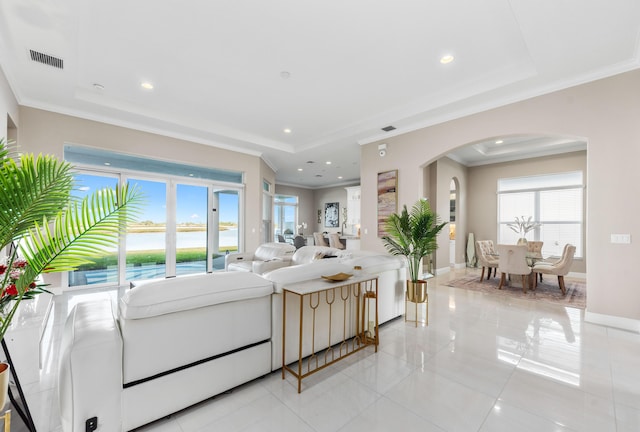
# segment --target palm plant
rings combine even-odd
[[[437,214],[432,211],[427,200],[420,200],[413,205],[410,213],[405,204],[400,214],[394,213],[386,221],[387,236],[382,237],[384,245],[388,252],[394,255],[402,255],[407,258],[409,269],[409,274],[411,281],[416,282],[420,279],[419,275],[421,260],[436,250],[438,246],[436,237],[448,222],[441,223]]]
[[[33,284],[41,273],[72,271],[82,264],[88,263],[103,248],[117,245],[119,235],[138,214],[142,203],[142,196],[137,189],[125,186],[97,191],[81,200],[73,197],[74,178],[72,165],[53,156],[26,154],[14,160],[4,140],[0,138],[0,249],[9,251],[4,273],[0,276],[2,305],[0,312],[0,340],[4,336],[21,301],[44,291]],[[20,267],[17,279],[12,279],[10,269]]]

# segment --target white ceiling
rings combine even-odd
[[[278,183],[317,187],[347,183],[359,180],[359,145],[555,90],[640,67],[640,1],[634,0],[326,0],[321,2],[286,0],[101,1],[61,0],[1,0],[0,5],[0,63],[20,104],[158,133],[262,156],[275,170]],[[64,60],[63,70],[31,61],[29,49]],[[445,53],[456,58],[445,66],[438,61]],[[146,91],[139,84],[150,81],[155,89]],[[380,130],[389,124],[398,128],[390,133]]]

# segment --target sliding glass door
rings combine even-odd
[[[95,257],[95,262],[69,273],[69,287],[102,284],[122,284],[131,281],[177,276],[224,269],[225,254],[238,251],[241,243],[241,226],[240,209],[242,187],[228,187],[202,180],[185,181],[179,178],[162,179],[121,174],[95,173],[79,173],[76,178],[82,187],[77,195],[81,197],[100,188],[116,186],[119,181],[127,182],[133,187],[139,188],[145,197],[145,203],[138,221],[128,227],[126,235],[120,240],[120,247]]]

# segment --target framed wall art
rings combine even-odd
[[[325,203],[324,224],[325,227],[334,228],[339,227],[339,202],[333,202],[331,203]]]
[[[377,179],[378,209],[377,221],[378,227],[378,237],[382,237],[388,234],[387,233],[385,226],[387,218],[392,214],[397,212],[397,183],[398,169],[389,171],[378,173]]]

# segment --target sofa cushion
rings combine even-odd
[[[252,272],[253,270],[253,265],[254,261],[237,261],[235,262],[229,263],[227,266],[227,271],[233,271]]]
[[[120,300],[120,318],[125,319],[140,319],[185,310],[189,310],[216,304],[266,296],[273,293],[272,283],[252,273],[238,272],[230,272],[226,273],[219,273],[196,275],[185,277],[163,279],[141,284],[132,289],[128,290]]]
[[[295,251],[292,258],[292,264],[294,265],[307,264],[312,262],[315,260],[323,258],[325,256],[335,256],[340,257],[343,252],[341,250],[324,246],[304,246]]]
[[[266,243],[259,246],[254,253],[253,261],[268,261],[277,258],[286,256],[291,257],[294,253],[296,251],[295,246],[287,243]]]
[[[341,263],[334,259],[329,260],[320,260],[305,264],[281,268],[264,274],[263,277],[267,280],[273,282],[275,292],[280,293],[285,285],[299,282],[339,273],[353,273],[353,268]]]

